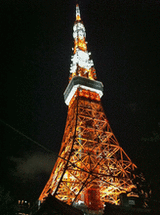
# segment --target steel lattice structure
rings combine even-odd
[[[79,8],[77,4],[76,9],[76,21],[73,28],[74,32],[73,36],[75,41],[74,44],[74,55],[72,59],[70,82],[64,94],[66,104],[68,104],[68,112],[64,134],[59,154],[49,180],[39,198],[41,202],[50,194],[70,205],[79,201],[82,201],[89,209],[98,210],[103,208],[105,202],[109,202],[115,204],[119,204],[119,194],[127,192],[129,196],[133,194],[132,190],[135,186],[131,179],[131,172],[137,167],[135,165],[120,146],[115,136],[112,131],[102,106],[100,97],[103,95],[103,86],[101,82],[96,81],[96,75],[93,63],[88,57],[85,39],[85,30],[82,22],[81,21]]]

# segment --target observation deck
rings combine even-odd
[[[94,92],[98,94],[99,94],[100,98],[103,96],[103,86],[102,82],[93,80],[83,77],[79,76],[74,76],[76,77],[73,77],[71,81],[68,85],[64,93],[64,100],[66,104],[66,105],[70,105],[69,104],[76,91],[79,87],[86,90],[91,90],[89,91]]]

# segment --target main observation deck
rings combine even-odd
[[[68,85],[64,93],[64,98],[66,105],[70,105],[69,104],[77,89],[80,88],[87,90],[91,90],[89,91],[94,92],[98,94],[99,94],[100,98],[103,96],[103,86],[102,82],[93,80],[83,77],[79,76],[78,76],[74,76],[76,77],[73,77],[71,81]]]

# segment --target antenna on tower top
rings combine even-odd
[[[80,21],[81,19],[80,13],[79,4],[77,2],[76,7],[76,21]]]

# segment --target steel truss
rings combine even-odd
[[[126,192],[132,194],[132,189],[136,187],[132,182],[131,177],[131,173],[136,167],[119,144],[115,136],[112,131],[103,109],[99,96],[97,93],[78,88],[70,103],[68,110],[68,114],[63,138],[62,143],[58,157],[50,177],[39,199],[39,200],[43,201],[49,194],[53,195],[58,199],[70,205],[80,200],[84,202],[89,208],[97,210],[103,208],[105,202],[109,202],[115,204],[119,204],[119,195]]]

